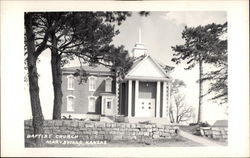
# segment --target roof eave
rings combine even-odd
[[[126,76],[124,79],[124,81],[131,80],[137,80],[152,81],[171,81],[171,78],[166,78],[158,77],[144,76]]]

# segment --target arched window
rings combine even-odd
[[[67,98],[67,111],[73,112],[75,109],[74,108],[74,104],[75,96],[71,95],[68,95]]]
[[[68,88],[66,89],[70,90],[74,90],[74,76],[73,75],[69,75],[67,76],[68,82],[68,87],[67,85]]]
[[[95,91],[96,89],[96,80],[97,78],[93,76],[91,76],[87,79],[89,79],[89,91]]]
[[[95,106],[96,98],[98,97],[93,96],[89,96],[88,99],[89,101],[88,112],[95,112]]]
[[[105,81],[105,91],[107,92],[111,92],[112,90],[112,78],[108,77],[107,77]]]

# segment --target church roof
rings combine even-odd
[[[109,68],[104,66],[105,65],[97,65],[93,66],[85,65],[81,67],[83,68],[82,69],[88,72],[110,72],[111,70]],[[61,70],[65,71],[77,71],[75,70],[80,69],[80,66],[75,66],[77,67],[66,67]]]
[[[152,80],[167,80],[172,79],[170,75],[169,74],[170,71],[165,69],[166,65],[163,64],[158,61],[149,55],[145,55],[139,57],[134,60],[133,64],[125,77],[125,79],[134,79],[139,78],[137,79],[149,78]],[[111,71],[111,69],[103,65],[97,64],[93,66],[87,65],[83,65],[82,67],[78,66],[70,67],[66,67],[62,68],[62,71],[65,73],[72,73],[77,72],[77,69],[82,69],[89,73],[94,74],[100,74],[114,75],[114,72]],[[144,64],[148,61],[145,60],[150,60],[150,64],[152,65]],[[142,66],[149,66],[146,68],[141,68],[139,67],[144,67]],[[143,71],[146,71],[146,73],[141,72]]]
[[[134,60],[132,65],[130,69],[131,70],[135,67],[144,59],[145,59],[146,56],[141,56],[139,57]]]
[[[156,78],[154,79],[161,79],[159,78],[166,79],[171,79],[171,78],[168,73],[164,70],[164,66],[158,62],[152,57],[149,55],[144,55],[146,56],[141,56],[136,59],[128,72],[125,78],[130,79],[128,78],[141,77],[150,77],[153,79],[155,76]],[[151,60],[148,62],[146,61]],[[145,72],[142,72],[143,71]],[[150,76],[151,75],[153,76]]]
[[[218,120],[212,125],[215,127],[228,127],[228,120]]]

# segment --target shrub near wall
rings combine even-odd
[[[73,120],[44,120],[44,134],[35,136],[31,134],[33,134],[32,120],[25,120],[25,138],[26,140],[30,138],[39,137],[44,140],[48,139],[49,140],[66,140],[64,139],[77,141],[81,140],[82,141],[95,141],[95,140],[99,141],[122,140],[134,140],[155,139],[170,139],[176,137],[178,134],[178,126],[165,125],[153,124],[117,123],[93,122],[89,121],[89,122],[85,121]]]

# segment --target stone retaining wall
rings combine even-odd
[[[178,135],[178,127],[169,125],[150,124],[120,123],[111,123],[86,121],[74,120],[44,120],[44,135],[54,135],[64,136],[69,135],[69,137],[73,135],[77,135],[77,140],[84,140],[82,141],[91,140],[130,140],[153,139],[170,139]],[[25,136],[33,134],[32,120],[25,120]]]
[[[200,130],[201,135],[204,136],[214,139],[218,139],[227,140],[228,136],[228,129],[223,127],[201,127]]]

